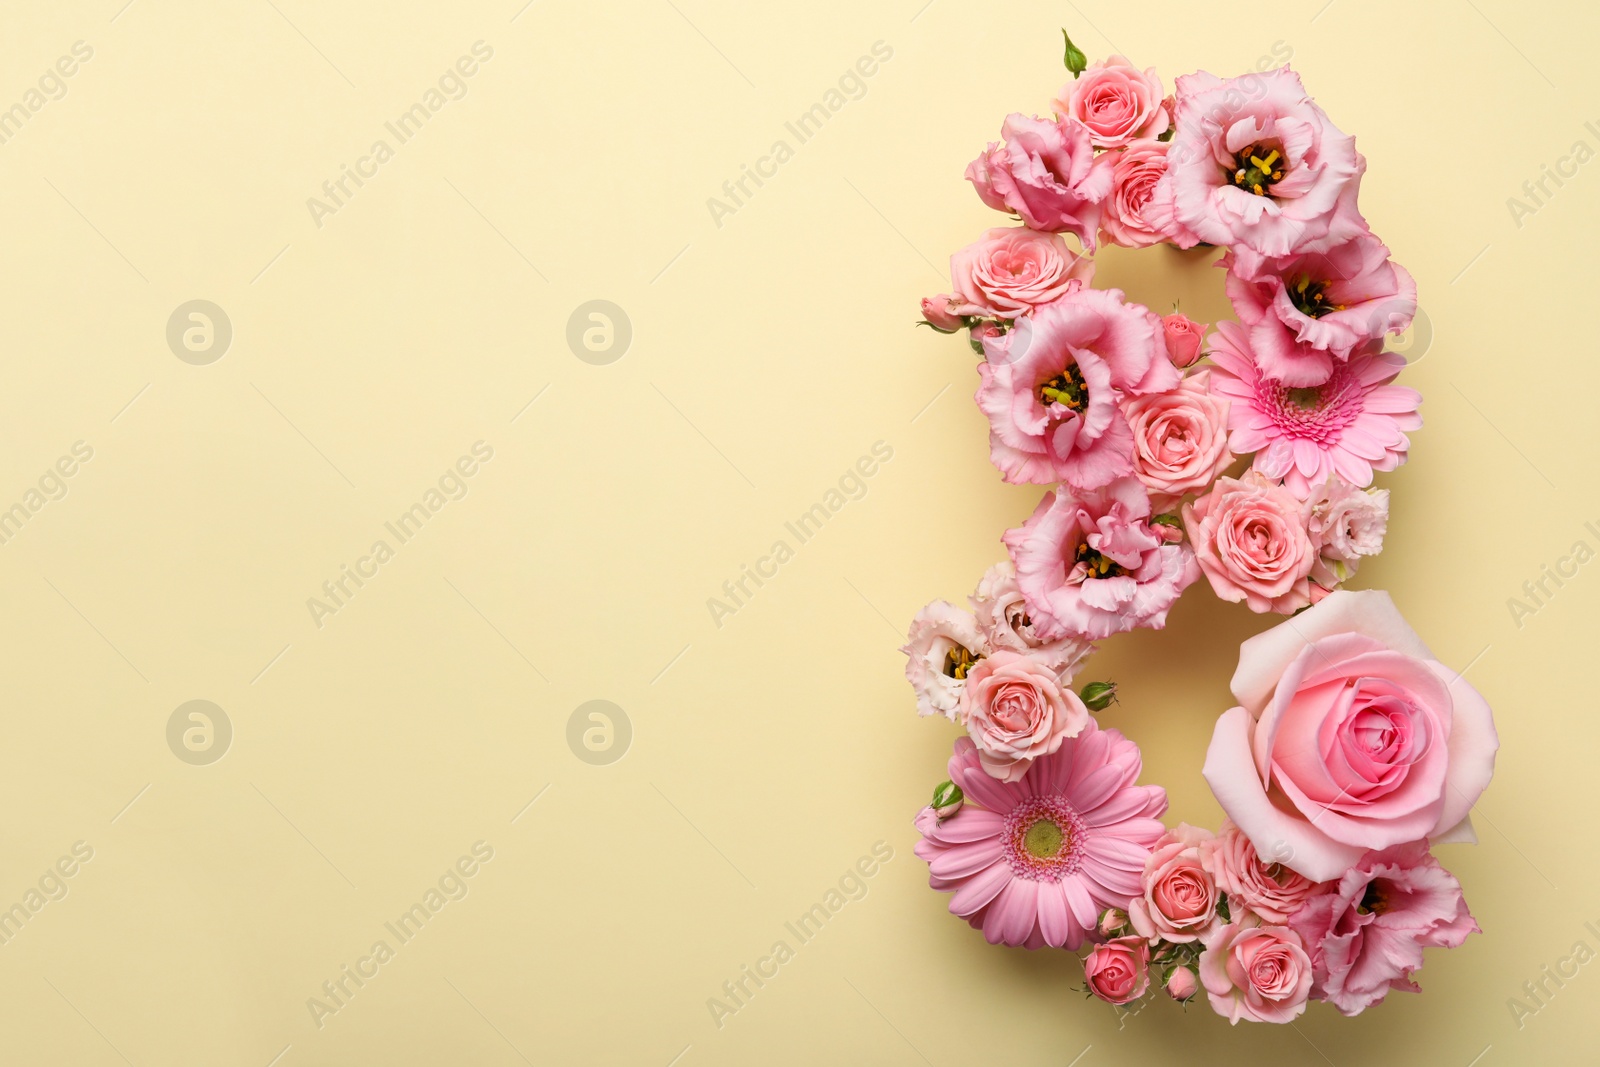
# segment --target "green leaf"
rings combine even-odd
[[[1076,80],[1086,69],[1088,64],[1087,57],[1071,40],[1064,27],[1062,31],[1065,44],[1064,63]]]

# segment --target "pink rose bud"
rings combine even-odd
[[[1198,983],[1195,973],[1187,967],[1179,967],[1174,969],[1168,978],[1165,988],[1168,994],[1174,999],[1181,1002],[1191,999],[1196,993],[1198,989]]]
[[[1126,913],[1116,908],[1109,908],[1102,915],[1099,923],[1098,930],[1101,935],[1108,938],[1114,937],[1118,931],[1127,925],[1128,919]]]
[[[1183,369],[1193,365],[1200,357],[1201,344],[1207,325],[1198,323],[1179,313],[1174,313],[1161,318],[1168,357],[1175,367]]]
[[[935,329],[945,333],[951,333],[963,328],[966,324],[963,318],[950,312],[950,298],[946,294],[922,299],[921,307],[925,321]]]

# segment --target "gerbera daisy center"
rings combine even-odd
[[[1034,881],[1056,882],[1077,872],[1082,862],[1084,823],[1078,812],[1060,795],[1042,795],[1028,798],[1011,811],[1005,822],[1005,857],[1015,876]]]
[[[1038,859],[1050,859],[1056,856],[1067,842],[1066,832],[1054,822],[1047,819],[1039,819],[1026,828],[1023,837],[1023,846],[1029,854]]]

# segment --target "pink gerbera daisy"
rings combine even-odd
[[[1400,355],[1382,351],[1380,341],[1353,350],[1347,362],[1335,363],[1330,377],[1320,385],[1295,388],[1263,374],[1244,326],[1225,321],[1209,339],[1211,357],[1217,366],[1210,383],[1211,392],[1230,399],[1229,447],[1237,454],[1255,453],[1253,466],[1268,478],[1279,479],[1302,501],[1334,474],[1356,489],[1371,485],[1375,471],[1391,471],[1405,461],[1410,442],[1405,432],[1421,427],[1419,392],[1390,384],[1406,363]]]
[[[965,792],[965,802],[958,812],[942,821],[931,807],[920,811],[914,823],[923,836],[914,852],[930,864],[930,885],[938,891],[954,891],[949,910],[982,931],[989,942],[1014,946],[1078,948],[1095,929],[1099,915],[1108,907],[1124,908],[1140,890],[1141,874],[1152,847],[1166,830],[1159,819],[1168,804],[1162,787],[1134,785],[1142,767],[1139,748],[1115,729],[1098,729],[1092,721],[1079,735],[1064,742],[1057,752],[1038,758],[1019,781],[1007,784],[985,773],[971,739],[958,739],[948,767],[951,780]]]

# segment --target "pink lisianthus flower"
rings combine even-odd
[[[1046,495],[1024,525],[1003,534],[1035,631],[1046,636],[1077,634],[1093,640],[1138,627],[1162,628],[1171,605],[1199,575],[1190,546],[1170,543],[1150,525],[1151,509],[1147,492],[1135,478],[1127,477],[1093,491],[1062,487]]]
[[[1419,841],[1368,854],[1341,876],[1331,892],[1310,898],[1289,922],[1307,946],[1315,977],[1314,993],[1351,1017],[1384,998],[1392,989],[1420,992],[1411,975],[1423,965],[1423,949],[1459,947],[1470,933],[1481,932],[1465,902],[1460,884],[1429,852],[1426,842]]]
[[[1114,1005],[1124,1005],[1144,995],[1149,986],[1149,944],[1141,937],[1128,936],[1110,940],[1094,947],[1083,959],[1084,976],[1087,988],[1098,999]]]
[[[1012,319],[1088,284],[1093,274],[1093,259],[1073,252],[1059,234],[1045,233],[1023,227],[1000,227],[987,230],[979,240],[951,256],[952,294],[931,298],[943,321],[961,317],[997,318]]]
[[[1228,448],[1228,402],[1208,390],[1209,371],[1202,370],[1185,378],[1175,390],[1123,400],[1122,409],[1134,438],[1133,473],[1150,491],[1153,508],[1163,511],[1173,506],[1186,494],[1207,488],[1235,459]]]
[[[1177,78],[1176,131],[1170,143],[1167,172],[1158,185],[1152,202],[1162,207],[1156,217],[1170,216],[1175,241],[1185,247],[1201,242],[1232,248],[1241,246],[1268,257],[1326,248],[1354,237],[1367,228],[1355,206],[1365,162],[1351,137],[1339,131],[1306,93],[1298,75],[1287,67],[1225,80],[1204,72]]]
[[[1471,840],[1468,813],[1490,781],[1498,742],[1489,707],[1473,687],[1434,658],[1382,591],[1334,591],[1301,615],[1244,642],[1231,688],[1239,704],[1218,718],[1202,772],[1223,809],[1260,852],[1314,881],[1337,879],[1367,851],[1425,839]]]
[[[1069,633],[1053,638],[1043,637],[1029,615],[1025,598],[1017,581],[1015,566],[1008,559],[994,565],[985,573],[970,601],[973,612],[986,643],[994,651],[1009,650],[1026,654],[1055,673],[1062,686],[1069,686],[1078,667],[1094,649],[1094,645],[1080,635]]]
[[[1240,1020],[1275,1023],[1287,1023],[1304,1012],[1313,981],[1313,968],[1300,937],[1288,928],[1233,923],[1220,929],[1210,938],[1199,962],[1199,976],[1214,1010],[1235,1025]]]
[[[1024,654],[1007,650],[995,652],[977,663],[968,673],[961,697],[960,718],[978,749],[982,769],[992,776],[1006,782],[1020,781],[1034,761],[1057,750],[1065,740],[1078,735],[1091,722],[1088,710],[1078,695],[1058,684],[1056,673]]]
[[[935,600],[919,611],[911,623],[908,643],[899,650],[907,655],[906,676],[916,694],[919,716],[939,714],[955,722],[969,669],[990,650],[973,614],[945,601]]]
[[[1054,106],[1058,115],[1081,122],[1089,131],[1093,144],[1099,148],[1120,148],[1139,138],[1156,138],[1168,129],[1170,117],[1163,104],[1164,87],[1153,67],[1142,72],[1123,56],[1114,55],[1091,65],[1063,89]]]
[[[1143,214],[1152,199],[1157,182],[1166,171],[1168,144],[1154,140],[1137,140],[1113,154],[1112,189],[1103,204],[1102,234],[1109,243],[1132,248],[1148,247],[1168,240],[1165,230]]]
[[[991,458],[1008,482],[1046,484],[1061,481],[1092,489],[1132,471],[1132,435],[1118,407],[1118,396],[1164,391],[1176,387],[1181,378],[1165,357],[1160,320],[1144,306],[1126,303],[1118,290],[1077,289],[1021,319],[995,343],[984,342],[987,359],[979,366],[980,384],[975,400],[990,422]]]
[[[1318,554],[1318,562],[1311,574],[1312,580],[1330,590],[1354,574],[1361,558],[1381,552],[1388,519],[1389,490],[1356,490],[1335,476],[1314,490],[1308,502],[1308,534]]]
[[[969,738],[958,738],[948,766],[949,777],[965,793],[965,804],[953,815],[941,821],[932,807],[923,808],[914,822],[922,837],[914,852],[930,866],[930,884],[936,891],[953,892],[948,910],[982,931],[989,942],[1036,949],[1046,946],[1077,949],[1095,933],[1099,914],[1107,907],[1123,908],[1139,888],[1139,876],[1151,846],[1165,830],[1159,820],[1167,805],[1161,787],[1135,785],[1142,765],[1138,747],[1116,730],[1098,728],[1092,720],[1081,734],[1066,741],[1056,752],[1034,761],[1018,783],[1000,782],[983,771],[976,747]]]
[[[1153,942],[1188,943],[1204,939],[1219,923],[1217,912],[1219,893],[1214,876],[1205,862],[1205,852],[1213,838],[1211,832],[1181,823],[1157,842],[1142,874],[1142,892],[1128,904],[1128,920],[1139,935]]]
[[[1269,861],[1261,857],[1248,837],[1229,820],[1224,820],[1218,834],[1204,849],[1205,860],[1220,890],[1226,893],[1234,922],[1241,921],[1246,910],[1268,924],[1285,925],[1309,897],[1325,888],[1323,884],[1312,881],[1275,859]]]
[[[1326,379],[1335,361],[1346,361],[1354,350],[1389,333],[1402,333],[1411,323],[1417,308],[1416,285],[1407,271],[1389,259],[1389,249],[1369,232],[1362,232],[1345,242],[1319,252],[1308,252],[1280,257],[1263,257],[1244,249],[1223,256],[1228,294],[1241,321],[1251,328],[1252,347],[1273,375],[1292,385],[1315,385]]]
[[[1219,598],[1233,602],[1244,601],[1253,612],[1290,614],[1310,604],[1309,575],[1319,559],[1306,530],[1306,506],[1286,489],[1252,470],[1239,479],[1218,478],[1211,492],[1182,508],[1183,521],[1199,566]]]
[[[1073,233],[1087,250],[1093,251],[1102,211],[1101,204],[1111,192],[1113,161],[1107,157],[1095,157],[1090,130],[1077,121],[1031,118],[1018,113],[1007,117],[1002,128],[1003,142],[991,144],[965,171],[984,203],[994,209],[1017,214],[1029,228],[1049,233]]]
[[[1230,447],[1237,455],[1255,453],[1253,466],[1270,479],[1281,479],[1298,498],[1305,499],[1334,473],[1351,486],[1364,488],[1372,483],[1374,471],[1391,471],[1404,462],[1410,444],[1406,433],[1423,424],[1417,410],[1422,398],[1415,390],[1390,384],[1405,365],[1403,357],[1371,347],[1354,351],[1347,362],[1336,365],[1328,379],[1316,387],[1290,387],[1266,374],[1243,326],[1224,321],[1210,337],[1210,355],[1215,367],[1210,382],[1211,391],[1230,400]]]

